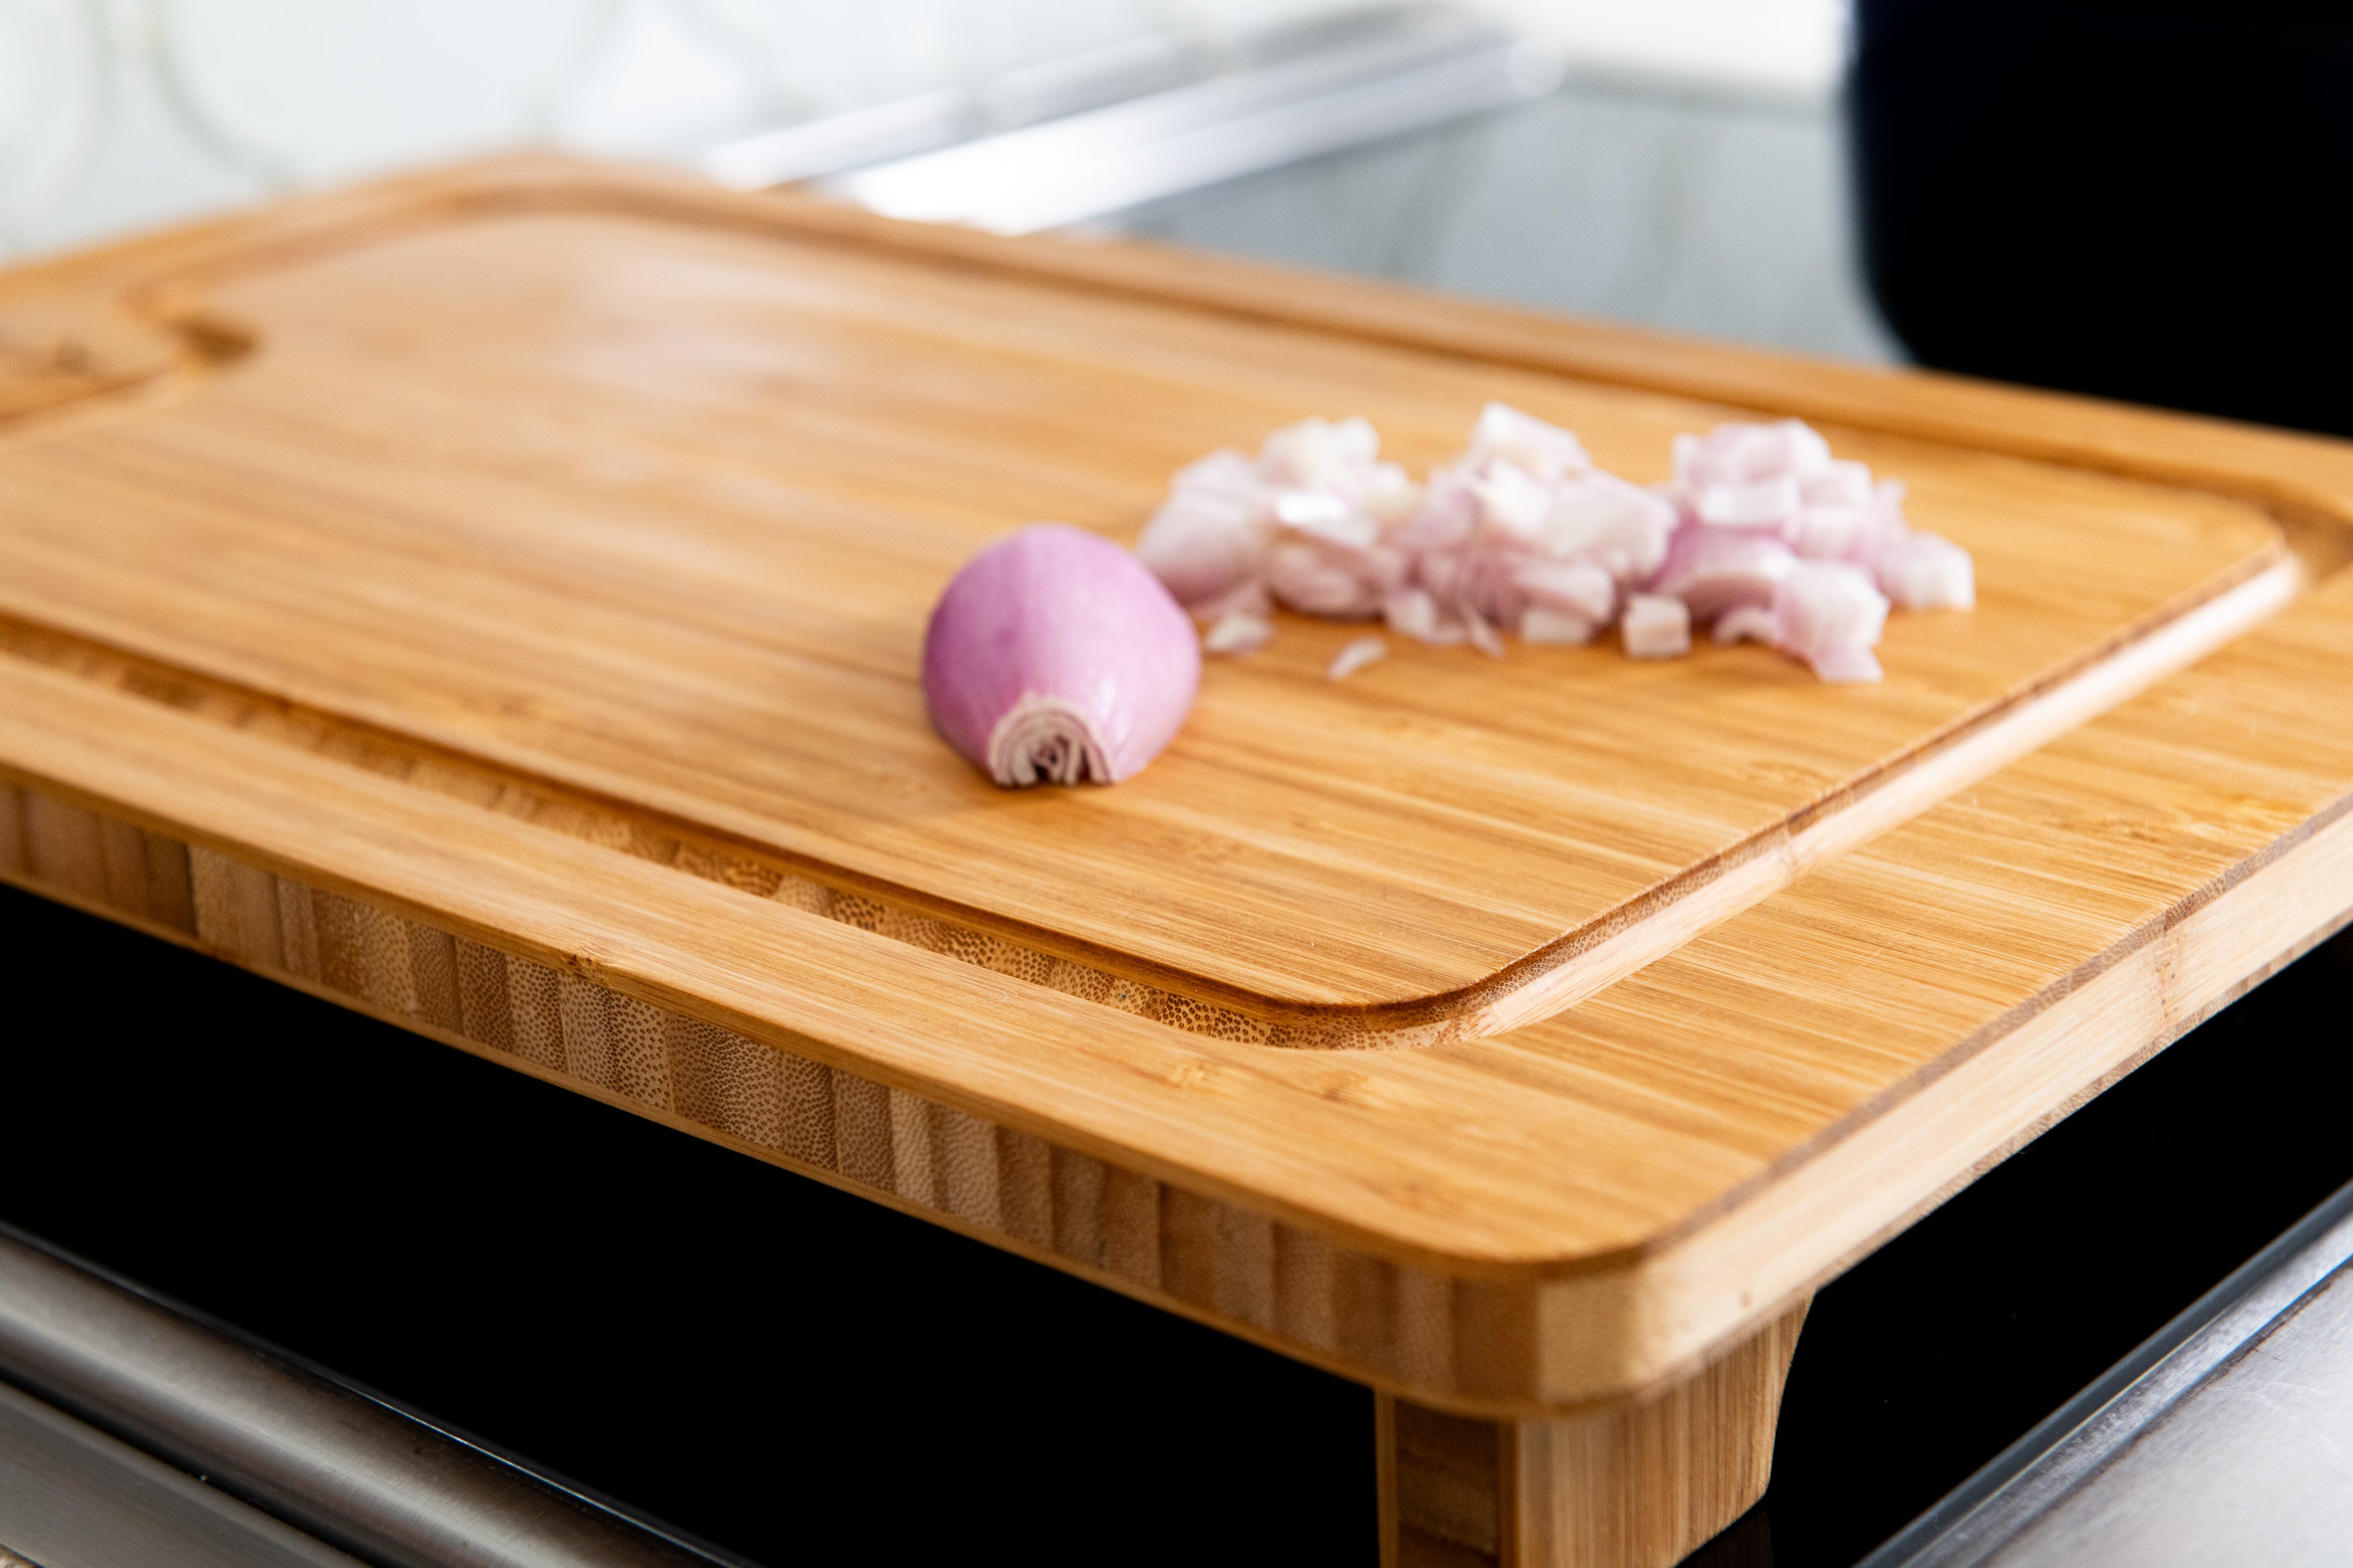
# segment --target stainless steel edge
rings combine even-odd
[[[1255,81],[1231,78],[867,169],[827,183],[824,189],[888,216],[970,224],[1003,234],[1027,233],[1101,217],[1221,182],[1502,106],[1546,91],[1560,79],[1557,58],[1542,46],[1489,36],[1433,58],[1401,58],[1381,71],[1297,92],[1257,92]]]
[[[230,1340],[177,1313],[22,1242],[0,1235],[0,1379],[363,1560],[396,1568],[675,1568],[712,1562],[393,1410]]]
[[[355,1560],[188,1475],[5,1384],[0,1384],[0,1568],[356,1568]]]
[[[1540,96],[1559,83],[1563,67],[1559,50],[1447,5],[1378,5],[1261,37],[1224,59],[1206,41],[1165,33],[1002,74],[968,89],[945,89],[730,142],[704,153],[702,168],[721,183],[745,189],[808,179],[826,193],[896,217],[959,222],[1014,234],[1095,219],[1240,176]]]
[[[2143,1437],[2322,1291],[2353,1258],[2353,1184],[2349,1184],[2169,1322],[2121,1363],[1858,1564],[1856,1568],[1971,1568],[1989,1563],[2102,1473]]]

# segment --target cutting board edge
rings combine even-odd
[[[928,1187],[913,1192],[762,1144],[671,1105],[650,1104],[626,1079],[603,1083],[491,1045],[376,996],[239,949],[236,934],[203,930],[193,900],[186,927],[123,908],[109,892],[65,888],[21,865],[0,864],[0,880],[195,950],[501,1064],[854,1193],[1435,1408],[1488,1418],[1567,1414],[1642,1398],[1676,1383],[1843,1270],[2278,968],[2353,921],[2353,795],[2204,892],[2138,929],[1712,1206],[1637,1247],[1512,1264],[1432,1250],[1314,1216],[1268,1216],[1265,1194],[1207,1194],[1176,1184],[1219,1186],[1195,1173],[1114,1167],[1113,1179],[1146,1184],[1150,1255],[1072,1257],[1050,1237],[1009,1231],[1004,1207],[980,1214],[955,1197],[940,1154]],[[1389,1290],[1429,1321],[1392,1331],[1379,1350],[1303,1342],[1259,1301],[1229,1300],[1219,1276],[1256,1230],[1268,1247],[1314,1237],[1389,1272]],[[991,1125],[924,1096],[877,1083],[888,1121],[902,1121],[912,1104],[935,1141],[944,1127]],[[1938,1162],[1918,1160],[1924,1141],[1947,1151]],[[1032,1132],[1050,1158],[1061,1158],[1060,1145]]]

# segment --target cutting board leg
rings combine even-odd
[[[1684,1382],[1644,1400],[1556,1418],[1499,1423],[1449,1415],[1381,1394],[1377,1418],[1382,1568],[1671,1568],[1740,1517],[1766,1489],[1783,1387],[1809,1300]]]

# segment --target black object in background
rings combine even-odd
[[[989,1546],[1022,1563],[1371,1563],[1377,1528],[1371,1395],[1358,1386],[1048,1268],[155,940],[0,886],[0,948],[10,963],[0,1219],[469,1435],[758,1563],[967,1562]]]
[[[1365,1390],[1107,1291],[124,929],[0,887],[0,948],[12,963],[0,1217],[398,1401],[773,1568],[842,1545],[881,1563],[966,1557],[993,1547],[1033,1563],[1373,1563],[1372,1408]],[[2341,1025],[2353,941],[2314,953],[2154,1060],[1820,1293],[1799,1345],[1766,1501],[1694,1560],[1694,1568],[1846,1568],[2098,1374],[2353,1173],[2353,1064]]]
[[[1780,1424],[1774,1479],[1760,1508],[1770,1519],[1777,1568],[1846,1568],[1943,1497],[2353,1177],[2353,1061],[2343,1017],[2353,982],[2353,932],[2333,939],[2178,1042],[1819,1294],[1796,1352]]]
[[[2353,429],[2353,5],[2284,0],[1857,0],[1849,110],[1866,275],[1888,323],[1922,363],[1965,373],[2343,435]]]

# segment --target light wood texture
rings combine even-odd
[[[1665,477],[1671,440],[1732,410],[1155,302],[1106,300],[913,255],[738,229],[733,210],[587,176],[525,210],[453,209],[427,192],[284,250],[267,226],[132,289],[235,323],[249,353],[174,404],[0,454],[0,612],[362,731],[360,744],[454,756],[497,791],[596,796],[628,837],[722,845],[812,903],[847,894],[935,949],[1006,941],[1101,997],[1134,985],[1156,1016],[1229,1037],[1309,1046],[1410,1045],[1488,1033],[1559,1009],[2112,702],[2278,606],[2291,586],[2276,530],[2253,508],[2211,496],[1854,431],[1839,446],[1911,486],[1913,515],[1976,553],[1980,608],[1894,622],[1884,686],[1831,689],[1768,649],[1706,647],[1686,660],[1630,663],[1613,647],[1514,650],[1505,661],[1416,646],[1343,686],[1321,674],[1350,627],[1297,620],[1259,658],[1212,663],[1193,720],[1162,761],[1119,790],[997,791],[930,731],[915,679],[924,616],[949,575],[984,541],[1042,516],[1133,538],[1182,462],[1309,414],[1366,413],[1416,468],[1459,447],[1483,400],[1499,396],[1575,427],[1606,466],[1641,480]]]
[[[104,513],[159,504],[137,462],[151,417],[186,418],[276,353],[266,337],[245,360],[208,359],[100,418],[76,405],[21,424],[0,468],[18,478],[99,440],[123,466],[71,472],[90,528],[23,552],[8,595],[58,583],[56,624],[20,615],[0,655],[0,874],[1069,1269],[1442,1410],[1502,1421],[1559,1416],[1666,1390],[1761,1330],[1815,1286],[2346,917],[2353,883],[2353,579],[2335,576],[2221,651],[1840,856],[1568,1010],[1499,1036],[1391,1052],[1280,1051],[1188,1010],[1187,996],[925,910],[833,884],[753,843],[448,742],[496,727],[471,709],[415,714],[340,710],[312,681],[282,691],[197,658],[216,586],[85,625],[107,581],[80,558]],[[2353,508],[2353,457],[2343,445],[1925,379],[1658,342],[1658,376],[1683,395],[1883,426],[1881,441],[1954,437],[2229,494],[2266,508],[2321,569]],[[908,231],[818,206],[682,194],[649,181],[644,198],[726,213],[739,232],[917,252],[974,273],[1051,280],[1084,302],[1196,299],[1229,324],[1279,314],[1285,299],[1334,331],[1401,342],[1484,386],[1481,360],[1644,384],[1626,334],[1150,252]],[[590,174],[528,166],[435,179],[201,229],[0,281],[0,305],[65,279],[163,277],[269,236],[281,272],[320,237],[415,205],[540,208]],[[352,648],[419,658],[375,616],[439,615],[378,584]],[[364,680],[357,652],[290,645],[253,653]],[[260,425],[220,437],[223,467],[277,461]],[[237,582],[269,585],[291,531],[237,558]],[[311,440],[329,415],[293,411],[285,428]],[[232,322],[203,319],[204,342],[235,343]],[[190,285],[206,301],[262,282]]]
[[[1652,1397],[1568,1417],[1498,1423],[1451,1415],[1380,1395],[1380,1467],[1394,1501],[1382,1510],[1383,1561],[1398,1568],[1435,1568],[1483,1563],[1500,1568],[1664,1568],[1682,1560],[1740,1518],[1768,1486],[1780,1401],[1808,1303],[1802,1300],[1755,1335],[1676,1385]]]

